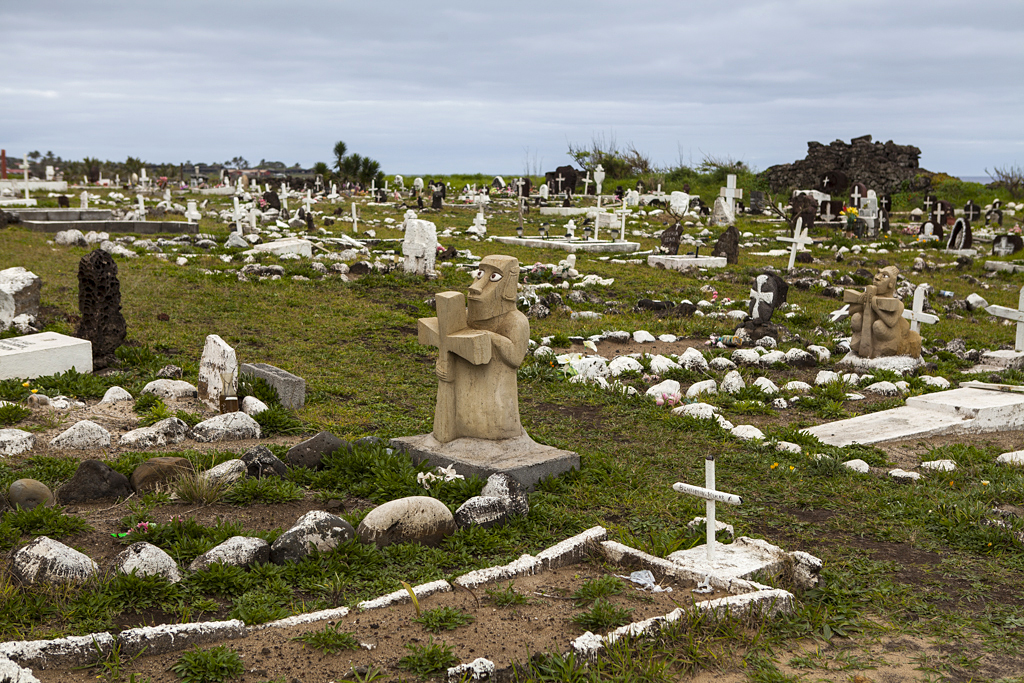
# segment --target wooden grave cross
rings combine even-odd
[[[145,220],[146,212],[143,195],[137,195],[138,203],[138,212],[140,220]],[[235,203],[237,207],[237,198],[235,198]]]
[[[353,233],[358,233],[358,219],[356,207],[356,203],[354,201],[351,206],[351,211],[353,226]]]
[[[859,185],[855,184],[853,193],[851,195],[851,199],[854,207],[859,209],[861,205],[861,201],[862,195],[860,194]]]
[[[925,199],[923,203],[925,210],[930,217],[931,214],[931,208],[933,204],[932,196],[928,195]]]
[[[913,307],[911,310],[905,309],[902,316],[910,321],[910,328],[912,331],[919,332],[921,323],[930,324],[935,324],[939,319],[937,315],[925,313],[923,309],[925,301],[925,288],[922,284],[915,288]]]
[[[809,238],[807,229],[802,229],[803,217],[797,217],[794,233],[794,237],[782,237],[776,238],[780,241],[792,243],[788,266],[788,270],[792,270],[795,265],[797,252],[801,250],[803,246],[812,243],[813,239]]]
[[[456,404],[455,360],[451,355],[459,356],[474,365],[484,365],[491,361],[491,341],[487,331],[473,329],[468,326],[467,311],[463,294],[459,292],[442,292],[435,295],[437,317],[418,319],[418,340],[420,344],[437,346],[439,350],[436,364],[437,374],[439,378],[434,427],[434,436],[440,443],[448,443],[456,438]]]
[[[1017,323],[1015,346],[1014,350],[1019,353],[1024,351],[1024,286],[1020,291],[1020,295],[1018,309],[1014,309],[997,305],[991,305],[986,308],[987,312],[995,316],[1009,320]]]
[[[712,563],[715,559],[716,501],[738,506],[742,504],[742,497],[716,490],[715,480],[715,460],[713,455],[708,455],[705,460],[705,487],[700,487],[678,482],[671,487],[677,492],[694,496],[706,500],[707,560]]]
[[[560,195],[562,192],[562,183],[563,183],[565,179],[562,175],[563,174],[559,174],[555,179],[558,184],[558,191]]]

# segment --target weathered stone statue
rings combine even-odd
[[[517,371],[528,351],[529,321],[516,307],[519,267],[517,258],[492,254],[484,258],[469,289],[468,310],[462,292],[442,292],[435,296],[437,317],[420,319],[418,332],[419,342],[439,347],[436,372],[439,381],[433,433],[393,439],[393,446],[407,450],[416,461],[427,460],[433,465],[453,466],[464,476],[475,474],[484,478],[498,472],[505,472],[530,489],[542,478],[580,467],[578,454],[535,443],[522,427],[518,410]]]
[[[470,437],[493,440],[514,438],[524,435],[518,412],[517,371],[528,349],[529,321],[516,307],[519,268],[517,259],[507,256],[488,256],[483,259],[469,292],[468,317],[462,293],[451,292],[440,293],[435,297],[438,317],[419,320],[419,338],[422,343],[438,346],[439,352],[436,368],[439,383],[433,435],[442,444],[461,437]]]
[[[920,357],[922,345],[920,334],[911,330],[909,323],[903,316],[904,306],[894,295],[899,269],[893,265],[878,271],[873,280],[873,284],[866,287],[863,293],[848,290],[844,290],[844,302],[850,305],[852,336],[850,346],[852,351],[862,358],[872,359],[887,356],[908,356],[914,358]]]

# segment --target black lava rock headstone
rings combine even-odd
[[[312,469],[321,469],[323,457],[342,448],[350,448],[349,443],[328,432],[324,431],[309,439],[294,446],[288,451],[286,456],[288,463],[295,467],[306,467]]]
[[[664,230],[661,235],[661,245],[668,255],[677,255],[682,234],[682,225],[677,221],[673,226]]]
[[[761,191],[753,190],[750,193],[750,210],[754,213],[761,213],[767,208],[767,201],[765,193]]]
[[[994,224],[1002,226],[1003,216],[1003,212],[994,206],[993,208],[985,214],[986,225],[990,225]]]
[[[814,221],[818,211],[818,203],[811,195],[801,194],[792,198],[791,203],[792,211],[791,228],[796,225],[797,219],[802,219],[801,225],[801,229],[812,230],[814,226]]]
[[[70,199],[66,195],[62,195],[57,198],[59,208],[64,208],[62,209],[70,208]]]
[[[993,247],[992,252],[994,256],[1008,256],[1019,252],[1024,249],[1024,239],[1019,235],[1004,234],[996,237],[993,243]]]
[[[263,194],[262,196],[269,208],[272,208],[280,212],[282,208],[282,205],[279,196],[276,192],[268,191]]]
[[[81,259],[78,272],[79,288],[79,307],[81,320],[74,336],[91,341],[94,367],[105,368],[115,360],[115,350],[126,340],[127,326],[121,311],[121,296],[116,263],[110,254],[98,248]]]
[[[728,264],[737,264],[738,262],[740,235],[735,225],[731,225],[719,238],[712,250],[712,256],[721,257],[725,257]]]
[[[972,235],[970,223],[965,217],[959,217],[950,232],[946,246],[947,249],[954,250],[969,249],[972,244]]]
[[[260,445],[249,450],[240,458],[246,465],[248,478],[260,478],[274,476],[281,478],[287,475],[287,465],[275,456],[266,446]]]
[[[59,503],[64,504],[84,503],[96,500],[126,498],[132,495],[133,491],[128,478],[105,463],[94,459],[82,461],[72,478],[57,491],[57,499]]]
[[[433,186],[432,193],[432,200],[431,209],[439,209],[443,208],[444,193],[445,186],[440,183]]]
[[[646,298],[638,300],[636,308],[639,310],[660,311],[670,310],[676,306],[675,302],[664,300],[654,300]]]
[[[787,298],[789,285],[783,278],[774,273],[762,273],[755,278],[754,285],[750,292],[750,299],[748,314],[752,322],[756,324],[769,323],[774,312]]]
[[[845,189],[849,182],[848,177],[841,171],[831,170],[820,174],[818,185],[818,190],[826,194],[835,195],[842,193]]]

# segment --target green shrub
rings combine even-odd
[[[398,667],[424,677],[439,673],[458,663],[458,659],[454,654],[454,648],[443,642],[435,644],[432,635],[426,644],[420,645],[410,643],[403,646],[412,653],[401,658],[398,663]]]
[[[245,506],[257,503],[273,504],[301,500],[304,496],[304,488],[290,481],[276,477],[268,477],[258,478],[247,477],[236,483],[225,495],[225,501],[234,505]]]
[[[247,373],[241,373],[239,377],[237,396],[238,394],[239,405],[245,397],[251,395],[263,402],[269,407],[280,406],[281,402],[278,392],[266,379]]]
[[[305,427],[301,421],[294,416],[293,412],[279,404],[270,405],[268,409],[255,414],[252,418],[261,426],[261,436],[300,434],[304,431]]]
[[[76,516],[64,514],[64,508],[59,506],[49,507],[39,506],[30,510],[24,510],[19,507],[15,510],[4,514],[3,522],[23,534],[56,538],[84,533],[92,530],[91,526],[84,520]]]
[[[333,655],[346,650],[358,650],[360,646],[359,642],[352,633],[339,631],[340,624],[326,626],[320,631],[307,632],[292,639]]]
[[[196,648],[183,654],[171,668],[183,683],[219,683],[241,677],[245,671],[240,655],[226,646],[216,646],[205,650]]]
[[[597,632],[624,625],[630,621],[632,610],[616,606],[604,598],[597,598],[590,610],[577,615],[572,618],[572,622],[590,631]]]
[[[32,410],[17,404],[9,403],[0,407],[0,427],[9,427],[21,421],[31,415]]]
[[[475,620],[474,616],[452,607],[445,606],[433,609],[425,610],[418,616],[413,618],[414,622],[421,624],[426,631],[437,633],[443,630],[454,630],[459,627],[471,623]]]

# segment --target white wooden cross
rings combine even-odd
[[[1014,309],[996,305],[991,305],[986,308],[986,311],[995,316],[1017,322],[1017,327],[1015,345],[1015,351],[1019,353],[1024,351],[1024,287],[1021,287],[1018,309]]]
[[[735,211],[735,200],[742,199],[743,194],[743,190],[736,187],[736,176],[731,174],[727,175],[727,186],[724,188],[720,188],[720,196],[724,198],[730,209],[730,211]]]
[[[235,221],[235,231],[239,234],[243,234],[243,229],[242,222],[243,213],[239,204],[239,200],[237,196],[233,197],[234,208],[233,215]]]
[[[375,179],[371,181],[371,186],[369,189],[369,191],[371,195],[375,194],[376,189],[375,184]]]
[[[920,332],[920,323],[935,324],[939,319],[937,315],[930,314],[923,312],[925,300],[925,288],[922,284],[915,288],[913,307],[912,310],[905,309],[902,316],[910,321],[910,327],[911,331]]]
[[[518,196],[521,197],[523,196],[523,187],[525,184],[525,180],[520,176],[514,183],[516,187]]]
[[[621,216],[621,223],[619,241],[624,243],[625,239],[625,234],[627,222],[627,217],[631,213],[630,209],[626,207],[625,201],[623,201],[622,208],[613,212]]]
[[[560,173],[555,179],[558,184],[558,191],[560,195],[562,192],[562,183],[563,183],[565,179]]]
[[[841,308],[837,310],[833,311],[829,314],[831,323],[835,323],[849,316],[850,305],[846,304]]]
[[[594,181],[590,177],[590,172],[588,171],[586,176],[583,181],[585,186],[584,195],[588,194],[589,184]]]
[[[707,560],[712,563],[715,559],[716,501],[738,506],[742,504],[742,497],[719,491],[715,487],[715,463],[714,456],[707,456],[705,460],[705,487],[700,487],[678,482],[673,485],[673,489],[677,492],[695,496],[706,500],[707,554]]]
[[[792,243],[788,267],[788,270],[792,270],[795,265],[797,252],[801,250],[804,246],[813,242],[808,236],[808,229],[802,229],[802,217],[798,217],[794,232],[794,237],[782,237],[776,238],[780,241]]]
[[[927,214],[930,215],[931,213],[931,208],[933,204],[931,196],[930,195],[925,197],[924,203],[924,207]]]
[[[314,201],[310,195],[310,191],[307,189],[307,195],[303,202],[305,207],[305,211],[308,215],[311,211],[311,207]]]
[[[860,209],[861,204],[861,200],[862,196],[860,193],[859,185],[855,184],[853,193],[851,194],[851,198],[853,207]]]
[[[936,217],[936,223],[941,227],[946,226],[945,214],[945,210],[941,203],[936,203],[936,209],[935,207]]]
[[[145,220],[146,211],[143,197],[140,193],[138,196],[137,194],[138,204],[138,214],[140,220]]]
[[[353,233],[357,233],[358,231],[357,227],[358,223],[358,219],[357,215],[356,204],[357,203],[353,202],[351,207],[351,211],[353,226]]]

